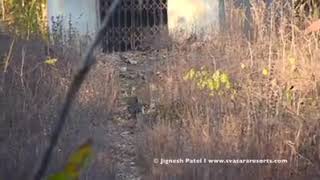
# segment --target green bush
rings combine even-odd
[[[22,0],[24,1],[18,0],[3,0],[2,13],[2,18],[6,21],[13,32],[21,37],[28,39],[34,33],[42,33],[46,32],[46,20],[47,22],[46,15],[46,0]]]

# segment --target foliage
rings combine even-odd
[[[92,146],[92,142],[93,141],[89,140],[87,142],[82,145],[72,154],[71,155],[66,165],[63,170],[52,175],[47,179],[49,180],[78,180],[80,175],[80,172],[88,162],[93,152]]]
[[[263,68],[262,73],[264,76],[269,76],[270,72],[268,68]]]
[[[5,11],[3,17],[5,14],[5,19],[12,28],[16,34],[27,39],[29,39],[32,33],[33,34],[34,33],[45,32],[46,18],[46,0],[4,0],[4,10],[2,11]]]
[[[201,70],[196,70],[192,68],[187,72],[186,73],[183,78],[185,80],[190,80],[196,83],[197,87],[201,89],[205,89],[210,90],[210,95],[214,95],[216,93],[220,94],[224,92],[222,91],[228,90],[232,90],[232,84],[230,78],[230,76],[226,73],[220,70],[214,71],[204,70],[207,68],[202,67]]]
[[[46,62],[43,63],[50,65],[55,65],[56,64],[58,60],[55,58],[50,58],[44,61]]]

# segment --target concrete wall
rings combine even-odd
[[[218,29],[219,21],[219,0],[168,0],[168,25],[171,32],[173,31],[182,30],[189,32],[196,31],[203,28],[210,26]],[[98,5],[99,0],[48,0],[48,12],[49,24],[52,25],[51,17],[54,16],[55,17],[61,15],[66,19],[65,26],[68,27],[68,23],[69,15],[71,14],[73,25],[80,33],[84,35],[88,32],[91,34],[95,32],[97,28],[99,23],[98,12]]]
[[[209,26],[214,28],[212,29],[218,29],[219,25],[219,0],[168,0],[168,21],[170,31],[183,30],[190,32],[191,31],[196,31],[207,27]]]
[[[48,11],[49,25],[51,26],[52,24],[51,17],[63,16],[65,20],[64,22],[64,26],[68,28],[68,21],[71,14],[71,18],[73,26],[74,27],[78,30],[81,35],[86,35],[87,33],[91,34],[95,32],[98,26],[99,21],[98,16],[97,0],[48,0]]]

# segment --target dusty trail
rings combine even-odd
[[[120,101],[118,109],[109,125],[109,129],[111,141],[110,152],[115,162],[115,179],[120,180],[137,180],[142,179],[142,174],[137,166],[136,157],[135,141],[139,131],[138,122],[142,116],[143,119],[144,114],[137,112],[140,116],[136,118],[133,112],[129,112],[132,108],[141,110],[141,106],[140,102],[147,105],[150,101],[150,96],[146,90],[149,85],[150,79],[153,74],[157,72],[157,68],[163,59],[160,59],[159,53],[151,52],[147,53],[137,52],[133,53],[129,52],[127,53],[109,55],[101,55],[97,57],[99,63],[106,61],[110,62],[116,66],[119,71],[121,91],[119,99]],[[139,104],[132,103],[132,99],[136,98],[139,100]]]

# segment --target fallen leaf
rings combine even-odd
[[[270,74],[269,69],[265,68],[264,68],[262,72],[263,75],[265,76],[269,76],[269,72]]]
[[[52,59],[48,59],[43,63],[50,65],[55,65],[56,64],[58,60],[55,58],[50,58]]]

